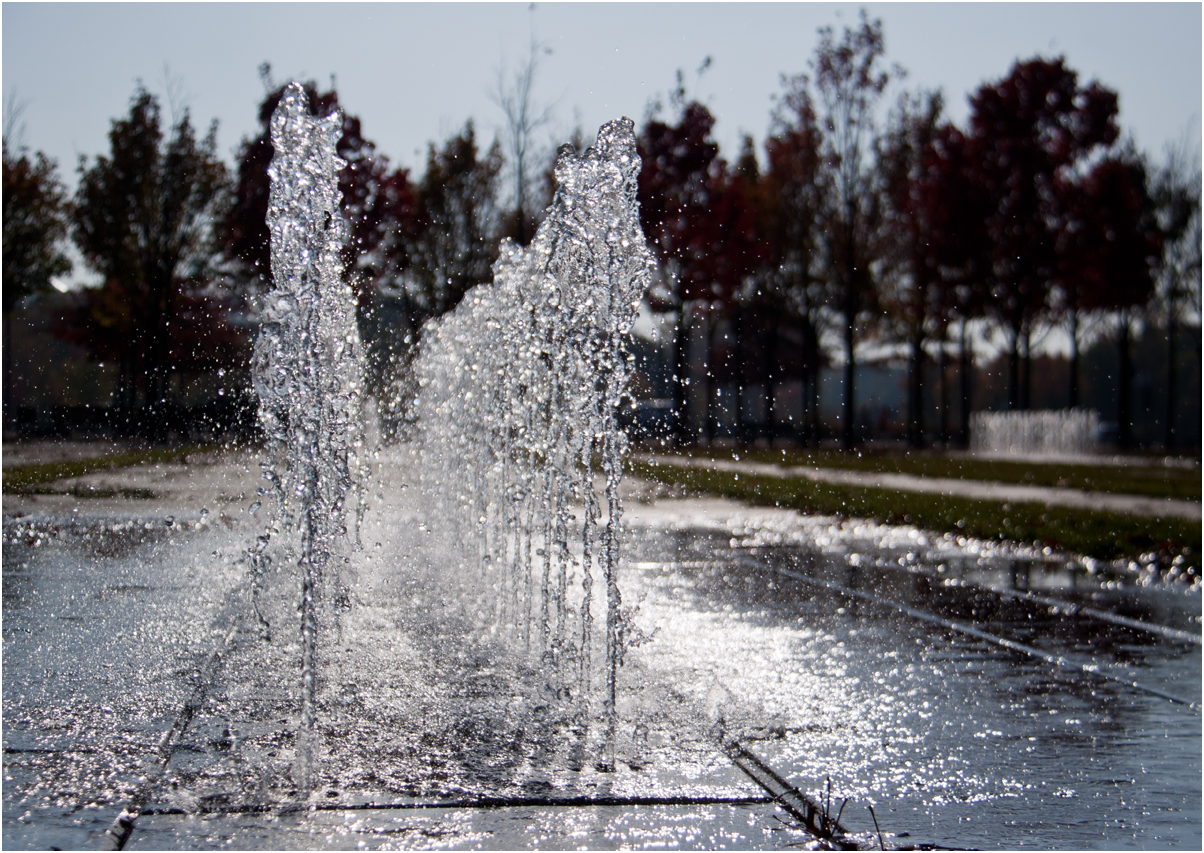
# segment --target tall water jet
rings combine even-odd
[[[340,206],[337,172],[345,163],[335,154],[335,143],[343,127],[339,110],[323,118],[311,117],[304,89],[295,82],[288,86],[271,120],[273,154],[268,218],[274,290],[267,296],[253,358],[253,383],[259,398],[259,415],[271,461],[263,467],[276,499],[276,518],[268,534],[261,538],[252,562],[261,578],[271,536],[299,537],[297,565],[301,576],[301,719],[298,734],[297,783],[303,793],[308,792],[315,753],[315,707],[319,611],[330,604],[333,579],[327,576],[329,560],[347,534],[350,505],[355,503],[356,526],[363,507],[360,491],[361,473],[357,450],[362,447],[360,417],[363,366],[354,295],[343,279],[339,253],[349,234]]]
[[[588,719],[591,689],[594,578],[599,569],[605,584],[606,630],[603,767],[614,767],[617,668],[636,631],[624,611],[618,583],[621,511],[618,489],[626,440],[616,418],[628,381],[629,360],[624,344],[650,276],[652,260],[639,224],[635,185],[639,169],[633,122],[623,118],[601,127],[595,145],[579,157],[567,145],[559,154],[555,172],[559,187],[547,217],[527,249],[504,243],[492,283],[471,290],[454,312],[426,328],[417,365],[420,389],[415,405],[424,470],[422,478],[436,506],[444,540],[471,574],[475,565],[484,589],[481,608],[493,622],[544,663],[559,695],[579,704],[582,719]],[[593,480],[596,465],[604,476],[605,514]],[[580,597],[571,589],[580,568]],[[538,649],[533,648],[532,625],[538,625]],[[583,517],[572,514],[579,503]]]

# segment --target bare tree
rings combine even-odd
[[[15,91],[11,91],[4,97],[3,106],[3,139],[10,151],[20,151],[26,149],[24,113],[28,105],[28,100],[18,98]]]
[[[537,132],[549,124],[552,116],[552,107],[539,104],[534,97],[534,86],[538,71],[540,58],[551,54],[551,49],[537,40],[532,32],[526,62],[514,71],[500,66],[498,70],[496,89],[490,93],[490,99],[501,109],[505,118],[504,145],[513,179],[513,220],[507,230],[516,242],[525,246],[533,238],[537,222],[537,211],[533,211],[530,199],[535,193],[534,184],[540,180],[541,174],[537,164],[545,159],[535,139]]]
[[[834,171],[834,194],[827,213],[829,281],[839,303],[845,359],[842,447],[849,450],[854,443],[855,351],[860,321],[875,297],[870,266],[875,254],[871,246],[880,206],[865,159],[876,132],[875,111],[889,81],[904,74],[898,67],[889,72],[881,68],[885,47],[880,19],[871,22],[862,9],[858,29],[845,28],[838,43],[831,26],[819,29],[820,41],[812,62],[821,108],[826,158]]]

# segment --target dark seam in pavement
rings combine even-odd
[[[177,716],[171,728],[163,735],[158,749],[156,766],[147,776],[101,838],[100,850],[122,850],[132,834],[134,825],[170,763],[193,717],[203,705],[222,662],[224,653],[230,646],[238,632],[239,624],[236,618],[234,624],[225,635],[221,643],[212,651],[199,671],[197,681],[192,692]],[[222,608],[225,613],[246,582],[236,586],[227,596],[227,607]]]
[[[529,808],[671,806],[718,805],[765,805],[774,802],[770,797],[712,797],[670,796],[596,797],[581,796],[560,798],[521,798],[487,797],[457,800],[437,801],[368,803],[311,803],[257,804],[199,809],[192,811],[176,808],[149,808],[143,810],[142,815],[167,816],[182,816],[196,814],[210,814],[229,815],[267,813],[284,814],[312,811],[428,810]]]
[[[1082,615],[1136,630],[1148,631],[1171,639],[1200,645],[1204,643],[1200,635],[1150,622],[1134,619],[1087,606],[1059,600],[1027,591],[1012,591],[979,586],[1003,597],[1028,601],[1050,607],[1069,616]]]
[[[1024,600],[1043,605],[1070,616],[1085,616],[1136,630],[1146,631],[1173,640],[1188,642],[1198,645],[1204,644],[1200,635],[1151,622],[1134,619],[1094,608],[1040,595],[1032,592],[1004,590],[978,583],[971,583],[973,588],[992,593],[1008,598]],[[651,569],[666,566],[680,568],[708,568],[721,565],[721,561],[653,561],[628,564],[633,569]],[[946,580],[939,575],[929,572],[919,572],[921,576],[940,581]],[[900,569],[888,564],[884,568],[894,571],[905,571],[912,573],[911,569]],[[732,546],[734,550],[743,546]]]

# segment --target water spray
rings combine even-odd
[[[616,417],[630,377],[625,341],[650,278],[652,260],[639,224],[635,185],[640,165],[632,122],[624,118],[601,127],[595,146],[579,156],[566,146],[556,161],[557,194],[531,245],[524,249],[506,241],[494,269],[494,282],[470,290],[456,311],[426,327],[417,366],[420,390],[416,403],[424,482],[438,510],[446,543],[457,548],[463,566],[476,564],[492,600],[482,608],[522,646],[534,652],[531,625],[537,625],[538,653],[563,696],[575,697],[582,720],[588,720],[592,683],[593,587],[597,573],[605,584],[606,644],[604,711],[606,734],[600,766],[614,768],[616,675],[628,632],[618,582],[622,511],[618,490],[627,443]],[[593,483],[598,469],[606,480],[601,499]],[[570,589],[579,577],[580,597]]]
[[[298,736],[297,783],[303,793],[309,792],[314,765],[319,611],[328,602],[330,579],[325,576],[331,554],[348,532],[349,504],[355,503],[356,525],[362,506],[357,448],[362,447],[360,417],[363,365],[354,294],[343,280],[340,252],[348,237],[348,226],[339,208],[338,172],[345,164],[334,151],[343,124],[340,110],[321,118],[311,117],[304,89],[296,82],[288,85],[270,123],[274,155],[269,170],[271,185],[268,215],[274,288],[267,298],[251,367],[270,461],[264,472],[277,499],[277,529],[300,536],[302,687],[301,720]],[[261,573],[262,554],[252,561]]]

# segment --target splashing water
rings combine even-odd
[[[338,579],[325,577],[330,557],[347,533],[349,503],[355,503],[355,529],[364,508],[360,488],[362,466],[357,451],[362,447],[360,417],[363,367],[354,296],[343,280],[339,253],[349,233],[340,209],[337,171],[345,164],[335,153],[335,142],[343,125],[340,111],[319,119],[310,116],[305,92],[298,83],[289,84],[270,122],[274,155],[269,171],[271,186],[268,216],[274,286],[263,308],[261,330],[254,349],[252,373],[270,460],[264,464],[265,474],[277,499],[277,518],[256,547],[251,561],[259,584],[268,563],[267,546],[274,535],[299,535],[298,564],[301,575],[302,710],[298,744],[298,785],[307,793],[315,749],[315,706],[319,615]]]
[[[1099,415],[1094,410],[1068,409],[1062,410],[1010,412],[981,412],[973,414],[971,422],[971,446],[975,453],[987,457],[1066,458],[1070,459],[1090,456],[1097,452],[1097,437],[1099,433]]]
[[[455,311],[426,328],[417,365],[420,391],[415,402],[423,467],[422,477],[443,542],[479,584],[479,607],[491,624],[544,663],[559,696],[577,702],[582,720],[588,720],[593,682],[594,582],[599,572],[605,585],[606,612],[603,714],[606,732],[601,767],[614,767],[616,673],[625,649],[637,633],[623,609],[618,583],[621,508],[618,489],[626,440],[615,418],[630,374],[625,342],[650,275],[651,258],[639,225],[635,188],[639,164],[632,121],[623,118],[601,127],[595,146],[579,156],[566,146],[559,154],[555,172],[559,187],[544,223],[527,249],[504,242],[493,282],[470,291]],[[606,480],[601,498],[593,482],[596,465]]]

